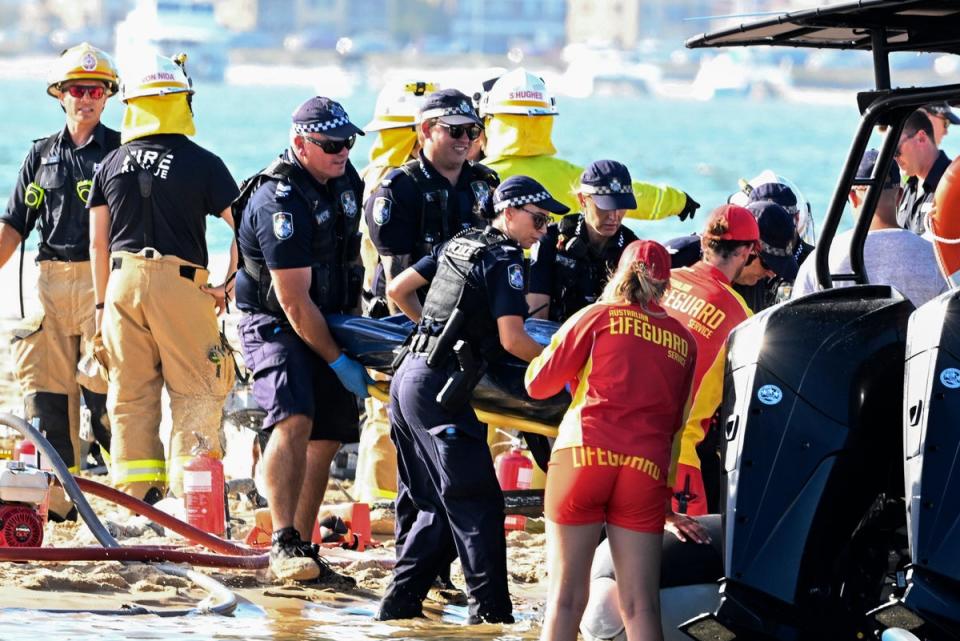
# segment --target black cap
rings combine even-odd
[[[864,154],[859,165],[856,176],[859,179],[868,179],[872,176],[879,152],[875,149],[869,149]],[[896,162],[891,162],[887,178],[884,184],[884,188],[899,186],[901,181],[899,169]]]
[[[943,102],[939,103],[934,103],[926,105],[923,108],[928,114],[945,117],[952,124],[960,124],[960,118],[955,114],[950,106],[947,102]]]
[[[533,204],[546,210],[551,213],[561,215],[569,212],[569,208],[553,198],[551,194],[538,182],[532,178],[520,175],[516,175],[508,178],[498,186],[493,195],[494,211],[499,213],[508,207],[518,208],[528,204]]]
[[[633,191],[631,175],[624,164],[611,160],[600,160],[592,163],[582,172],[580,179],[580,188],[582,192],[591,195],[597,207],[608,210],[631,209],[636,209],[637,205]]]
[[[776,182],[768,182],[756,186],[749,193],[747,202],[770,201],[776,203],[793,215],[797,212],[797,197],[791,188],[785,184]]]
[[[470,98],[463,93],[453,88],[449,88],[432,93],[427,97],[420,110],[420,122],[433,118],[438,118],[448,125],[474,124],[482,125],[482,121],[477,114]]]
[[[292,121],[297,134],[312,133],[321,133],[331,138],[344,139],[356,134],[364,136],[364,131],[352,123],[343,107],[337,102],[325,97],[317,96],[304,101],[293,113]]]
[[[747,209],[756,217],[760,233],[761,258],[780,278],[792,282],[796,277],[799,267],[795,254],[798,237],[793,215],[784,208],[773,201],[755,201],[747,205]]]

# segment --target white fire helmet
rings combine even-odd
[[[373,118],[363,129],[368,132],[374,132],[389,129],[411,127],[415,126],[420,108],[426,97],[440,88],[436,82],[415,81],[387,83],[379,94],[376,103]]]
[[[54,97],[60,97],[62,83],[73,80],[98,80],[104,82],[107,86],[108,96],[116,93],[118,86],[118,74],[113,60],[107,53],[85,42],[79,45],[66,49],[52,66],[49,74],[47,93]]]
[[[123,70],[121,93],[121,99],[124,103],[132,99],[150,96],[159,96],[180,93],[193,94],[192,82],[185,70],[186,54],[181,53],[171,58],[155,54],[147,54],[140,57]]]
[[[558,114],[555,98],[549,93],[542,78],[528,72],[522,68],[518,68],[501,76],[481,98],[479,110],[481,117],[498,114],[514,114],[532,116]]]
[[[797,201],[795,206],[784,208],[791,214],[795,216],[798,234],[808,244],[815,245],[816,241],[815,221],[812,215],[812,209],[809,202],[794,182],[783,176],[775,174],[772,170],[767,169],[749,181],[743,179],[739,180],[740,190],[731,195],[728,199],[729,203],[745,207],[751,200],[751,192],[761,185],[772,183],[784,185],[791,190]]]

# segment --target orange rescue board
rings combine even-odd
[[[927,227],[932,233],[935,251],[940,268],[951,287],[960,287],[960,156],[949,165],[939,182],[934,199],[934,206],[928,216]]]

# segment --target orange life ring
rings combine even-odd
[[[939,266],[943,274],[952,287],[960,287],[960,157],[952,161],[940,180],[934,196],[934,206],[928,214],[926,225],[931,234]]]

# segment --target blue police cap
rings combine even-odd
[[[856,176],[859,179],[867,179],[872,176],[879,152],[875,149],[869,149],[864,154],[859,165]],[[884,184],[884,188],[888,188],[896,186],[900,186],[901,179],[899,170],[896,162],[891,162],[887,178]]]
[[[607,210],[636,209],[637,205],[633,191],[631,175],[624,164],[612,160],[600,160],[592,163],[582,172],[580,179],[580,189],[582,193],[591,195],[597,207]]]
[[[469,97],[456,89],[448,88],[433,93],[427,96],[420,110],[420,122],[434,118],[438,118],[448,125],[471,124],[482,125],[482,121],[477,114]]]
[[[517,175],[508,178],[498,186],[493,195],[494,211],[499,212],[509,207],[519,208],[527,204],[533,204],[546,210],[551,213],[561,215],[569,212],[569,208],[553,198],[551,194],[537,181],[527,176]]]
[[[364,136],[364,131],[352,123],[343,107],[337,102],[326,97],[316,96],[302,103],[292,114],[292,120],[296,134],[315,133],[320,133],[331,138],[344,139],[356,134]]]
[[[756,201],[748,204],[747,208],[756,218],[760,233],[760,252],[763,262],[781,278],[792,282],[796,277],[799,267],[795,254],[798,237],[793,215],[780,205],[772,201]]]
[[[748,195],[748,202],[769,201],[776,203],[791,213],[797,213],[797,198],[794,192],[788,185],[777,182],[769,182],[754,186]]]

